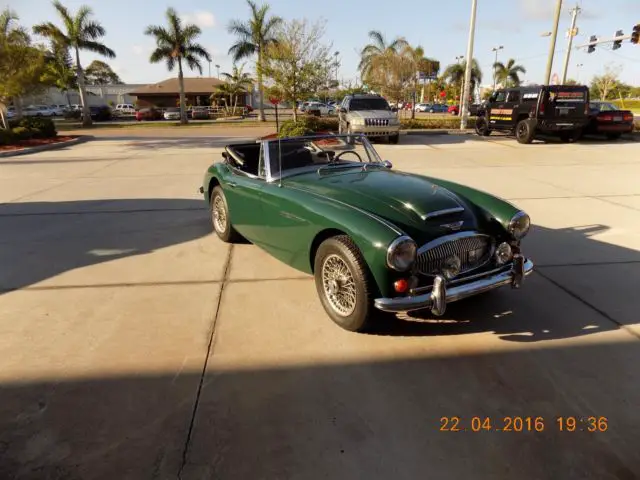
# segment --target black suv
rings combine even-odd
[[[519,143],[531,143],[537,134],[548,134],[559,135],[562,141],[574,141],[580,137],[583,127],[588,123],[589,105],[589,91],[587,86],[581,85],[560,85],[542,86],[531,86],[502,89],[494,92],[485,106],[479,111],[476,126],[476,132],[480,135],[485,136],[490,135],[491,131],[506,131],[514,134]]]

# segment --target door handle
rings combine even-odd
[[[234,182],[227,182],[227,185],[232,188],[234,188],[238,185]]]

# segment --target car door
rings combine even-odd
[[[227,164],[227,174],[221,183],[227,202],[232,224],[237,231],[247,239],[259,246],[264,242],[265,224],[263,217],[262,198],[262,193],[265,186],[265,174],[260,172],[265,170],[259,166],[259,175],[252,175],[235,167],[232,158]],[[260,163],[263,164],[263,150],[261,145],[260,156]]]
[[[504,90],[499,90],[495,93],[495,97],[492,99],[491,106],[488,112],[489,122],[492,127],[500,129],[508,128],[508,122],[504,119],[506,114],[504,114],[507,109],[505,108],[507,96],[507,92]]]

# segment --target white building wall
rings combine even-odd
[[[87,96],[89,105],[96,106],[113,104],[128,103],[133,104],[136,98],[128,94],[128,93],[146,85],[136,84],[131,84],[127,85],[87,86]],[[73,90],[65,93],[56,88],[50,88],[39,95],[23,97],[23,105],[26,106],[33,104],[44,104],[48,105],[57,104],[81,104],[78,90]]]

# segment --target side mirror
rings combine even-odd
[[[388,160],[384,160],[382,163],[386,168],[391,169],[393,167],[392,162]]]

